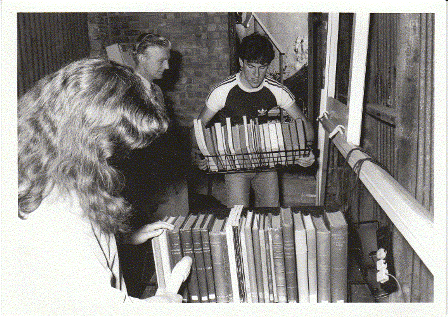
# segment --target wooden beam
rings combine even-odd
[[[334,97],[335,91],[336,64],[337,60],[337,49],[339,25],[339,13],[331,13],[328,15],[327,34],[327,38],[326,61],[324,73],[325,73],[325,83],[324,87],[321,91],[320,110],[320,115],[327,111],[327,103],[328,97]],[[327,170],[328,144],[328,138],[323,128],[319,125],[318,132],[318,148],[320,151],[320,155],[318,159],[318,166],[316,188],[316,205],[323,205],[325,197],[325,189]]]
[[[363,105],[367,57],[368,39],[370,13],[355,13],[354,18],[352,48],[350,67],[349,87],[348,92],[348,103],[349,113],[348,126],[346,127],[347,135],[347,141],[355,146],[360,144]]]

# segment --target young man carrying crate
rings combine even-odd
[[[227,78],[213,88],[206,100],[205,105],[198,118],[204,126],[215,120],[225,122],[225,118],[229,118],[233,124],[241,124],[245,115],[248,120],[258,118],[260,123],[266,121],[268,111],[277,106],[285,110],[292,119],[302,119],[305,125],[306,136],[314,137],[313,129],[311,124],[298,107],[292,94],[284,85],[266,76],[268,68],[274,58],[275,54],[272,44],[266,36],[255,33],[243,38],[239,51],[240,72]],[[228,207],[239,205],[249,206],[249,195],[251,187],[255,195],[255,206],[268,207],[279,207],[279,193],[278,178],[276,170],[272,169],[267,171],[254,171],[229,173],[225,174],[225,180],[227,195],[227,203]],[[307,157],[298,158],[298,164],[304,167],[312,165],[315,157],[311,154]]]

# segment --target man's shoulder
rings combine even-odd
[[[294,94],[284,85],[271,77],[266,77],[264,82],[264,86],[269,89],[269,90],[275,94],[280,93],[278,94],[282,94],[286,93],[291,99],[295,99]]]
[[[216,91],[214,90],[225,89],[231,87],[232,87],[237,84],[237,81],[236,74],[229,76],[220,82],[216,84],[211,88],[211,92]]]
[[[269,76],[266,76],[264,83],[264,85],[268,88],[275,88],[284,90],[288,90],[288,88],[284,85],[278,81],[273,78]]]

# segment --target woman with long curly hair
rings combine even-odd
[[[114,311],[114,303],[131,302],[141,302],[128,297],[120,269],[115,237],[116,233],[129,233],[128,220],[132,207],[119,195],[125,181],[116,166],[124,159],[130,150],[144,147],[168,128],[168,120],[163,108],[151,102],[140,79],[131,69],[103,59],[84,59],[72,63],[42,79],[18,101],[18,209],[22,239],[18,242],[19,250],[17,276],[10,276],[16,283],[21,296],[15,300],[21,309],[35,305],[45,308],[45,303],[56,309],[63,308],[77,314],[83,310],[95,310],[96,304],[105,303]],[[141,243],[159,234],[165,229],[172,229],[172,225],[162,222],[146,225],[134,237],[134,243]],[[181,301],[179,294],[165,294],[154,297],[149,301]],[[18,282],[26,277],[25,287]]]

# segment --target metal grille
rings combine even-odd
[[[35,82],[46,75],[55,71],[64,65],[72,61],[89,56],[89,42],[87,18],[87,13],[18,13],[17,16],[18,39],[17,37],[18,53],[18,63],[17,67],[18,81],[18,94],[19,96],[32,86]]]

